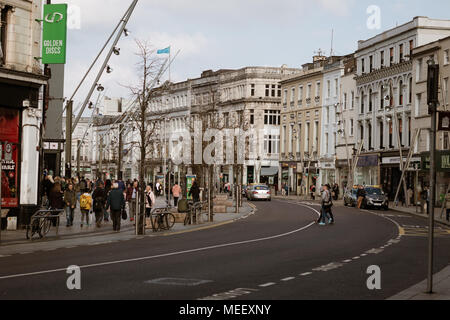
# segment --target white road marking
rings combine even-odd
[[[365,254],[361,254],[361,257],[364,257],[368,255],[364,253]]]
[[[301,228],[288,232],[278,235],[255,239],[242,241],[210,246],[206,247],[187,250],[151,256],[120,260],[105,262],[79,266],[81,270],[82,269],[112,265],[134,262],[143,261],[160,258],[173,256],[209,250],[240,245],[253,243],[267,241],[281,238],[289,236],[307,229],[311,227],[317,223],[315,221]],[[48,270],[26,273],[3,276],[0,276],[0,280],[14,278],[37,275],[66,271],[66,267],[63,268]],[[320,216],[320,212],[313,208],[299,204],[300,205],[310,209]],[[102,243],[94,243],[90,245],[96,245]]]
[[[354,257],[353,256],[352,260],[356,260],[361,258],[358,256]]]
[[[288,277],[286,278],[280,280],[282,281],[290,281],[295,279],[295,277]]]
[[[347,259],[349,260],[345,260],[342,262],[347,263],[348,263],[352,261],[351,259]]]
[[[259,287],[267,287],[275,285],[277,283],[272,282],[268,282],[270,283],[267,283],[259,285]]]
[[[307,276],[312,274],[312,272],[307,272],[300,274],[300,276]]]

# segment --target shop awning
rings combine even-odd
[[[261,167],[261,176],[275,176],[278,172],[278,167]]]

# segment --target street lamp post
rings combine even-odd
[[[437,110],[437,106],[439,102],[438,96],[439,76],[439,65],[435,65],[434,56],[431,56],[427,62],[428,66],[427,93],[428,112],[431,116],[430,155],[430,190],[429,213],[428,254],[428,267],[427,290],[429,294],[433,293],[433,273],[434,251],[434,214],[436,190],[436,161],[435,157],[436,147],[436,130]]]

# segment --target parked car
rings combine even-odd
[[[252,185],[247,188],[247,199],[252,201],[257,200],[266,200],[271,201],[271,193],[270,188],[266,185]]]
[[[347,206],[356,207],[357,203],[357,189],[355,188],[354,188],[347,190],[344,194],[344,206]]]
[[[382,187],[376,186],[369,186],[365,187],[366,194],[366,198],[364,200],[363,204],[364,208],[374,208],[383,209],[387,211],[389,208],[389,200],[387,196],[381,188]]]

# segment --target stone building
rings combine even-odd
[[[27,222],[29,216],[37,209],[39,194],[39,156],[40,132],[43,110],[43,86],[46,85],[49,77],[43,74],[43,69],[37,57],[41,57],[41,26],[37,19],[41,19],[42,4],[40,0],[31,1],[13,0],[1,0],[0,5],[0,143],[3,157],[1,181],[2,185],[2,207],[1,214],[3,218],[9,215],[19,216],[19,225]]]
[[[412,109],[413,99],[412,86],[413,82],[411,53],[414,48],[450,35],[450,21],[431,19],[424,17],[416,17],[411,21],[366,40],[358,42],[358,48],[355,54],[357,62],[357,73],[356,80],[357,84],[356,105],[358,112],[356,127],[357,142],[363,141],[362,152],[359,157],[355,178],[355,183],[371,185],[382,185],[385,191],[393,200],[401,176],[400,163],[400,151],[405,159],[410,146],[412,138]],[[406,176],[408,186],[413,186],[414,174],[409,172]]]
[[[412,113],[413,121],[411,130],[413,134],[420,128],[420,135],[414,146],[414,158],[421,162],[420,171],[416,170],[415,185],[416,195],[425,186],[429,186],[430,178],[429,171],[430,139],[431,118],[428,112],[427,97],[427,67],[430,59],[439,65],[440,73],[440,82],[439,103],[438,110],[443,111],[450,111],[449,102],[450,53],[450,36],[413,49],[412,56],[413,64],[412,68],[413,72],[413,100]],[[437,157],[436,166],[437,173],[436,177],[437,185],[436,191],[438,200],[446,193],[450,180],[450,132],[446,131],[441,131],[437,133],[436,140]],[[419,169],[417,165],[415,169]]]

